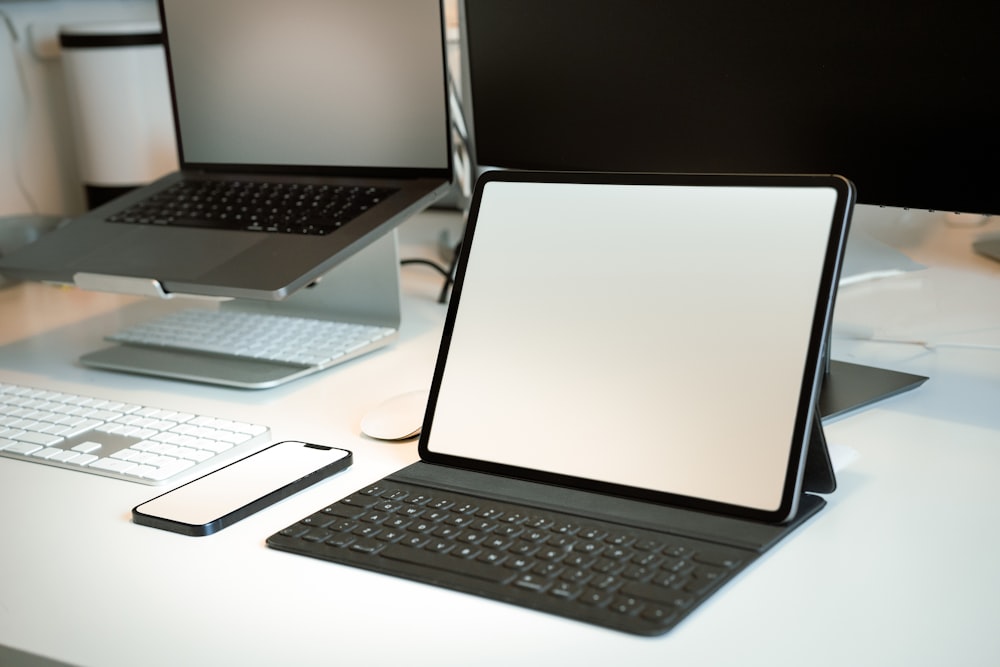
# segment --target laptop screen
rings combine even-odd
[[[848,211],[849,184],[833,177],[663,177],[569,176],[488,172],[477,187],[458,281],[448,317],[419,452],[426,460],[775,520],[784,519],[795,505],[818,380],[823,333],[830,311]]]
[[[161,0],[182,162],[187,166],[218,165],[336,168],[446,169],[449,165],[443,26],[440,0]]]

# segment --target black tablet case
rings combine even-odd
[[[563,512],[569,507],[575,508],[581,515],[661,531],[673,532],[695,538],[711,540],[749,549],[760,555],[775,545],[823,508],[827,503],[819,494],[830,494],[836,489],[836,479],[822,427],[817,417],[812,428],[803,483],[803,490],[796,515],[788,522],[776,524],[709,513],[541,483],[419,461],[389,475],[385,479],[465,493],[487,490],[490,498]]]

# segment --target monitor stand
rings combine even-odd
[[[278,302],[247,299],[232,299],[218,304],[218,309],[374,325],[398,330],[401,319],[401,298],[397,233],[393,230],[335,267],[315,283]],[[81,356],[80,362],[89,367],[241,388],[260,389],[279,385],[316,371],[302,366],[174,349],[152,348],[121,344]],[[397,336],[393,335],[379,341],[379,345],[391,342]],[[355,353],[340,358],[344,361],[359,355]]]
[[[989,234],[981,237],[973,242],[973,248],[975,252],[982,256],[998,261],[1000,261],[1000,234]]]

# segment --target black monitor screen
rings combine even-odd
[[[465,84],[468,88],[477,164],[513,168],[617,171],[785,173],[839,173],[855,181],[861,203],[971,213],[1000,214],[1000,61],[995,40],[1000,31],[1000,3],[980,0],[846,0],[840,3],[772,0],[465,0],[463,10]]]

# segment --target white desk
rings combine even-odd
[[[915,344],[836,339],[834,357],[932,376],[923,387],[827,425],[828,440],[857,451],[858,456],[839,476],[840,487],[826,509],[663,638],[639,638],[437,588],[275,551],[264,546],[265,537],[330,502],[416,459],[416,444],[384,444],[360,436],[357,426],[365,410],[393,393],[429,385],[444,309],[434,301],[441,282],[424,267],[404,267],[404,317],[400,340],[392,348],[284,387],[255,393],[84,369],[74,360],[102,344],[100,336],[163,308],[166,304],[36,285],[0,290],[0,379],[269,423],[275,439],[304,439],[354,450],[354,468],[209,537],[192,538],[134,525],[129,518],[130,507],[160,492],[150,487],[0,458],[0,646],[80,665],[520,665],[524,664],[611,665],[625,660],[662,665],[999,665],[1000,641],[994,627],[1000,616],[1000,571],[996,567],[1000,490],[1000,264],[973,256],[968,244],[981,231],[945,227],[941,218],[907,213],[902,220],[878,211],[861,224],[931,268],[841,290],[837,326],[850,337],[866,331],[882,338],[923,338],[953,344],[929,350]],[[448,217],[429,213],[403,225],[404,257],[418,250],[405,241],[431,239]]]

